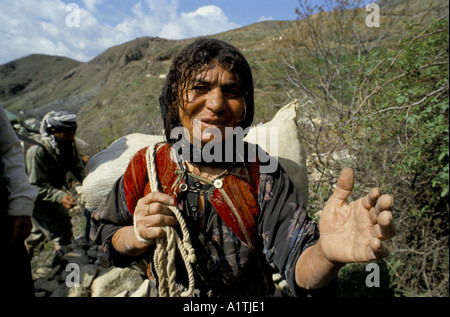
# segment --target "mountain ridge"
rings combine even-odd
[[[79,135],[98,149],[106,146],[116,139],[124,135],[135,132],[151,134],[160,134],[162,130],[162,121],[160,117],[158,98],[174,55],[189,43],[196,39],[171,40],[154,37],[142,37],[111,47],[87,62],[79,62],[66,57],[35,54],[15,60],[0,66],[0,102],[10,111],[23,117],[32,117],[40,119],[50,110],[67,110],[77,113],[79,120]],[[293,21],[265,21],[206,37],[212,37],[227,41],[239,48],[247,58],[253,71],[255,90],[255,102],[257,106],[255,122],[269,120],[282,105],[290,101],[288,95],[280,90],[279,79],[271,75],[271,68],[282,75],[285,70],[280,59],[280,52],[285,49],[284,38],[303,23],[301,19]],[[395,9],[405,5],[405,1],[398,1],[392,12],[399,14]],[[368,13],[359,8],[362,20]],[[397,40],[398,34],[389,39],[393,44]],[[419,2],[421,10],[424,6]]]

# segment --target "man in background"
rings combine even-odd
[[[36,201],[32,219],[33,225],[32,233],[26,241],[30,247],[35,247],[46,238],[54,243],[55,249],[59,249],[63,245],[69,244],[72,239],[72,225],[69,210],[77,204],[68,191],[67,177],[68,171],[81,183],[85,176],[85,166],[75,144],[75,137],[77,128],[76,115],[65,111],[58,112],[52,111],[43,118],[40,131],[42,136],[41,141],[42,145],[34,145],[27,151],[26,158],[27,169],[30,183],[36,187],[39,193]]]

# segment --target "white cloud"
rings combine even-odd
[[[27,1],[23,0],[1,1],[0,4],[0,41],[0,45],[3,49],[0,52],[0,63],[4,63],[14,59],[36,53],[42,54],[68,56],[75,59],[84,60],[88,60],[93,52],[95,48],[84,51],[77,49],[80,42],[92,43],[94,39],[90,39],[88,35],[87,28],[92,26],[97,27],[96,19],[87,11],[83,9],[80,10],[80,17],[83,17],[86,28],[68,28],[65,23],[66,17],[69,13],[65,10],[66,6],[63,2],[56,0]]]
[[[194,36],[200,36],[209,35],[222,32],[228,30],[239,27],[239,25],[229,22],[223,11],[219,7],[212,5],[201,7],[194,11],[188,13],[182,12],[179,18],[164,25],[160,33],[160,36],[165,38],[178,39],[186,38]]]
[[[84,5],[88,11],[92,13],[96,13],[98,12],[97,7],[104,1],[102,0],[83,0]]]
[[[66,4],[60,0],[1,0],[0,5],[0,46],[4,49],[0,50],[0,64],[35,53],[65,56],[82,61],[88,61],[108,48],[143,36],[156,36],[172,39],[178,39],[220,33],[240,26],[230,22],[220,7],[212,5],[201,7],[191,12],[178,12],[178,0],[146,0],[130,4],[130,14],[121,13],[122,17],[114,23],[108,22],[102,11],[102,5],[109,5],[108,1],[100,0],[83,0],[79,10],[80,23],[79,27],[67,27],[66,18],[71,12],[66,12]]]
[[[258,21],[258,22],[267,21],[273,21],[273,20],[272,16],[268,17],[263,16],[259,18]]]

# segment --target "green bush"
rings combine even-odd
[[[449,85],[448,49],[449,45],[448,18],[435,19],[427,24],[405,23],[407,33],[396,49],[387,50],[373,50],[366,58],[369,76],[364,78],[365,90],[372,93],[358,115],[359,120],[345,132],[344,137],[350,146],[357,149],[361,159],[357,162],[361,170],[371,170],[377,177],[396,198],[396,208],[394,216],[399,224],[397,237],[389,244],[393,251],[387,262],[396,276],[394,280],[397,295],[418,296],[448,296],[448,223],[449,208],[448,204],[449,188]]]
[[[351,1],[336,0],[332,11],[313,16],[314,8],[304,5],[298,9],[304,22],[292,38],[290,46],[300,48],[295,51],[286,51],[287,68],[292,70],[288,78],[299,91],[312,99],[316,109],[304,113],[304,118],[319,117],[313,128],[304,127],[304,141],[309,155],[314,154],[315,160],[310,159],[309,169],[320,175],[311,179],[310,194],[307,209],[312,215],[326,202],[327,182],[333,184],[344,162],[332,159],[334,154],[345,149],[353,159],[350,165],[355,171],[356,183],[351,198],[359,198],[374,186],[394,196],[393,216],[397,227],[397,236],[385,242],[392,253],[382,262],[385,285],[379,289],[362,288],[367,273],[363,264],[347,265],[340,273],[340,296],[448,296],[449,258],[448,254],[449,192],[449,46],[448,13],[440,18],[432,18],[431,10],[419,17],[405,14],[405,21],[399,22],[386,14],[383,18],[384,27],[375,32],[391,29],[402,36],[395,43],[392,36],[389,41],[363,42],[364,38],[381,38],[384,34],[373,35],[373,30],[358,28],[360,16],[350,13]],[[346,9],[347,19],[338,19],[343,13],[339,11],[342,6]],[[386,20],[392,22],[388,27]]]

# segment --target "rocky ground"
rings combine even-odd
[[[82,209],[80,208],[72,211],[72,220],[75,238],[71,244],[64,246],[56,252],[50,242],[42,243],[34,253],[31,262],[33,279],[36,297],[145,297],[147,293],[148,281],[146,277],[146,266],[143,262],[128,268],[120,268],[112,266],[105,256],[100,246],[86,242],[84,236],[85,220]],[[290,296],[286,281],[282,279],[280,274],[273,275],[276,286],[276,291],[274,295],[278,297]]]
[[[85,238],[85,228],[86,220],[84,216],[83,209],[79,207],[71,210],[74,235],[74,239],[72,243],[55,250],[50,242],[42,243],[34,253],[31,262],[33,279],[36,297],[105,297],[118,296],[125,297],[129,296],[140,297],[145,296],[147,291],[147,280],[145,276],[146,269],[145,264],[135,266],[128,268],[119,268],[112,266],[105,256],[100,246],[95,245],[91,242],[87,242]]]

